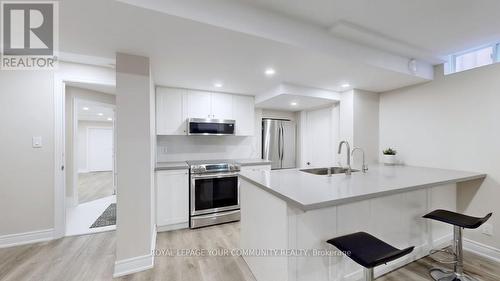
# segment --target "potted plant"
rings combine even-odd
[[[383,150],[383,163],[387,165],[395,165],[396,163],[396,157],[397,151],[391,148],[386,148],[388,149]]]

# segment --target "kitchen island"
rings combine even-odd
[[[408,166],[379,166],[371,167],[366,173],[354,172],[349,176],[342,174],[336,174],[331,176],[310,174],[296,169],[268,171],[245,171],[241,173],[241,247],[245,250],[265,250],[244,255],[244,258],[258,281],[294,281],[359,280],[362,276],[362,268],[347,258],[335,252],[333,247],[325,242],[330,238],[358,231],[366,231],[399,248],[416,246],[412,254],[376,269],[376,276],[411,262],[426,255],[429,250],[451,241],[452,229],[447,225],[429,221],[421,218],[425,213],[438,208],[456,210],[457,192],[457,183],[463,183],[465,188],[478,185],[487,175],[478,173]],[[271,250],[297,250],[295,251],[275,252]]]

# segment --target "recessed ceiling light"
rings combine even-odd
[[[291,102],[291,106],[297,106],[297,102]]]
[[[265,75],[269,76],[273,76],[276,72],[273,68],[267,68],[265,71]]]
[[[96,115],[100,116],[103,116],[103,113],[99,113]]]
[[[223,87],[223,84],[219,82],[215,82],[217,83],[214,83],[214,87],[219,88]]]
[[[349,83],[345,83],[340,86],[343,88],[347,88],[351,86]]]
[[[114,119],[110,118],[107,118],[108,121],[112,121]]]
[[[90,109],[88,107],[84,107],[82,108],[84,111],[88,111]]]

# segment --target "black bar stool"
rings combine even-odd
[[[328,240],[327,243],[331,244],[346,254],[346,255],[357,263],[364,267],[365,281],[374,281],[374,267],[384,264],[404,256],[412,252],[415,247],[410,247],[400,250],[369,234],[364,232],[358,232]]]
[[[454,263],[454,271],[452,272],[437,268],[430,269],[429,273],[434,280],[445,281],[465,281],[474,280],[469,276],[465,275],[463,269],[463,256],[462,233],[462,228],[476,229],[488,220],[492,216],[492,212],[482,218],[473,217],[454,212],[438,209],[422,217],[454,225],[453,246],[453,252],[454,260],[450,263]],[[431,251],[432,254],[438,251]]]

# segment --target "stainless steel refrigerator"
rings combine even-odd
[[[296,126],[294,122],[288,120],[270,119],[262,119],[262,157],[263,159],[272,161],[271,168],[275,169],[296,168]]]

